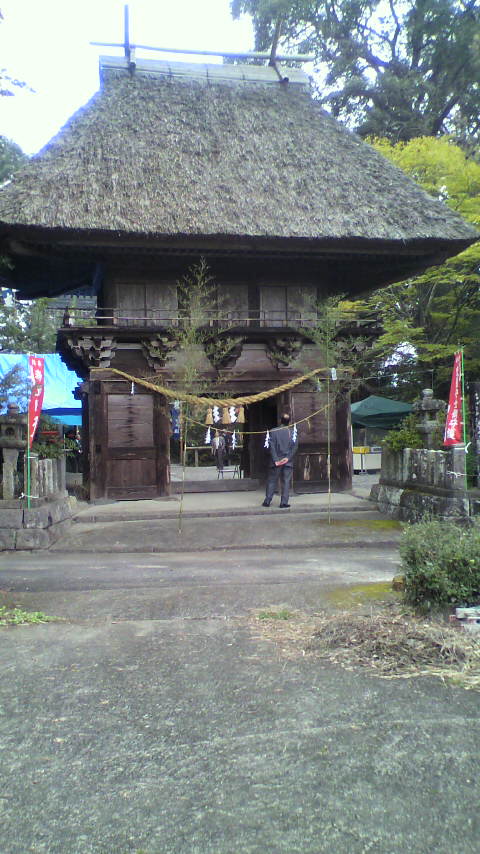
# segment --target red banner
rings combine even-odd
[[[454,362],[447,415],[445,427],[444,442],[444,446],[449,446],[462,443],[463,439],[462,391],[462,352],[456,352],[454,358]]]
[[[29,372],[31,384],[31,392],[30,396],[28,417],[29,429],[29,447],[31,448],[38,424],[43,403],[44,393],[44,358],[41,357],[29,356]]]

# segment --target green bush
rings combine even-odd
[[[410,414],[402,420],[399,427],[388,432],[382,443],[394,451],[400,451],[406,448],[423,448],[422,438],[418,430],[417,424],[418,424],[415,414]]]
[[[480,526],[476,523],[470,527],[461,527],[454,522],[434,521],[423,521],[409,526],[403,532],[400,545],[400,553],[402,561],[402,569],[405,579],[405,598],[408,603],[420,607],[425,610],[450,605],[473,605],[480,602]]]

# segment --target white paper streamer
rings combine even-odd
[[[210,427],[207,428],[205,439],[205,444],[209,445],[211,442],[211,432]]]
[[[135,394],[134,382],[132,380],[131,385],[131,387],[130,394],[133,395]]]
[[[331,370],[331,378],[334,382],[337,378],[337,372],[335,367],[332,367]]]
[[[293,442],[295,443],[297,439],[297,428],[296,424],[293,425],[292,438]]]
[[[268,449],[270,445],[270,435],[268,430],[267,430],[265,438],[264,447]]]
[[[221,419],[220,410],[218,406],[213,406],[212,413],[212,415],[214,423],[218,423]]]
[[[231,445],[232,449],[235,449],[236,447],[237,442],[236,441],[236,433],[234,429],[232,436],[232,440]]]
[[[237,420],[237,416],[236,411],[234,405],[230,406],[228,410],[230,421],[230,423],[235,423]]]

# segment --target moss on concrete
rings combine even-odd
[[[330,604],[343,609],[347,609],[377,602],[400,601],[401,595],[392,589],[392,582],[375,582],[346,587],[336,588],[325,593],[326,598]]]

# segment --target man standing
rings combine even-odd
[[[281,417],[281,426],[270,433],[270,451],[271,459],[268,474],[265,499],[262,506],[270,506],[280,475],[281,481],[281,495],[280,508],[286,508],[290,506],[288,502],[293,470],[293,458],[297,449],[298,441],[293,439],[292,431],[289,426],[291,417],[285,412]]]

